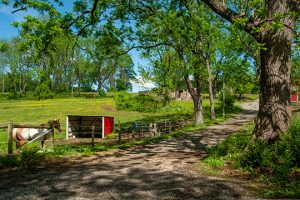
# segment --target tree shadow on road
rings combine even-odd
[[[42,169],[38,168],[18,171],[0,175],[1,179],[0,188],[0,199],[83,199],[178,199],[240,199],[241,195],[234,187],[225,182],[218,180],[211,180],[205,177],[186,174],[176,171],[165,171],[153,167],[148,169],[140,166],[142,161],[137,159],[136,162],[128,162],[121,160],[110,164],[99,162],[91,164],[83,163],[71,166],[50,167]]]

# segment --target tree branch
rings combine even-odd
[[[252,32],[252,28],[257,24],[261,23],[259,20],[255,19],[252,17],[246,17],[247,13],[241,14],[236,13],[225,5],[223,5],[220,1],[216,0],[200,0],[203,2],[211,8],[212,10],[223,18],[227,20],[232,23],[233,23],[235,19],[241,18],[248,19],[248,20],[243,28],[244,30],[254,36],[254,35]]]
[[[18,9],[12,11],[12,15],[13,14],[17,12],[27,10],[27,8],[30,6],[26,6],[22,7]]]
[[[67,29],[71,28],[70,27],[84,16],[87,14],[90,14],[93,22],[95,22],[95,12],[98,6],[98,4],[99,0],[94,0],[93,6],[92,9],[87,10],[83,12],[69,23],[66,27],[63,28]],[[85,27],[86,29],[86,26]]]

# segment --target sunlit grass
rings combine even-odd
[[[193,120],[192,114],[193,114],[193,101],[172,101],[170,106],[155,113],[145,113],[121,111],[115,111],[115,104],[113,98],[86,99],[84,98],[60,98],[58,99],[51,99],[39,101],[35,100],[8,100],[0,99],[0,124],[7,124],[8,122],[28,124],[37,124],[44,123],[52,119],[59,118],[61,119],[61,125],[63,130],[62,134],[55,133],[55,138],[60,139],[64,138],[66,115],[86,115],[109,116],[114,116],[116,125],[120,121],[121,124],[128,122],[139,120],[151,120],[158,121],[164,119],[180,119],[185,118],[191,121]],[[209,117],[209,100],[205,99],[203,103],[205,118],[205,124],[207,125],[215,123],[215,122],[224,120],[221,113],[222,112],[217,112],[217,118],[213,123]],[[0,129],[0,153],[6,153],[7,149],[7,129]],[[237,109],[231,113],[237,113],[240,111],[238,107]],[[218,101],[216,101],[216,110],[218,111]],[[231,117],[230,113],[227,117]],[[39,145],[38,141],[36,145]]]

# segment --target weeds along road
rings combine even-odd
[[[0,171],[0,199],[6,200],[11,199],[118,199],[214,199],[258,199],[237,183],[205,176],[198,173],[194,168],[203,154],[206,146],[211,146],[221,141],[227,136],[240,129],[243,125],[252,121],[258,106],[258,101],[245,103],[242,106],[244,111],[235,117],[217,125],[212,126],[197,132],[189,134],[180,138],[165,140],[157,144],[153,144],[135,148],[124,151],[119,150],[117,151],[103,152],[93,156],[87,157],[78,157],[66,162],[61,162],[47,166],[42,166],[30,169],[19,169],[12,171]]]

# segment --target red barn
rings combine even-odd
[[[114,118],[109,116],[91,116],[71,115],[67,115],[66,118],[66,139],[68,140],[69,137],[80,137],[82,138],[87,137],[91,137],[92,132],[92,128],[94,125],[94,131],[95,137],[102,138],[103,138],[108,135],[113,131],[114,127]]]
[[[294,84],[291,84],[290,100],[291,103],[298,102],[298,86]]]

